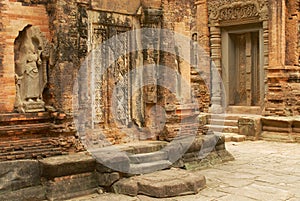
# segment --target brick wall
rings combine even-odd
[[[1,15],[0,33],[1,40],[0,47],[0,84],[1,88],[0,95],[0,113],[12,112],[14,108],[15,96],[16,93],[14,76],[15,72],[14,71],[15,66],[14,61],[14,42],[18,35],[26,26],[30,24],[34,26],[38,26],[44,34],[49,41],[50,39],[49,24],[48,16],[44,5],[31,5],[23,6],[21,2],[11,1],[6,0],[0,2]]]
[[[163,8],[164,12],[163,21],[163,28],[172,30],[178,33],[187,37],[186,40],[192,40],[193,34],[198,34],[196,38],[199,46],[199,50],[204,51],[198,55],[199,59],[202,59],[201,64],[199,61],[197,68],[191,67],[193,62],[188,60],[189,64],[183,63],[183,69],[182,76],[191,86],[192,90],[192,94],[196,101],[198,101],[200,111],[207,112],[208,110],[210,100],[209,93],[209,77],[210,70],[209,61],[209,54],[208,21],[208,17],[203,15],[207,12],[207,8],[205,2],[199,6],[194,3],[194,1],[178,0],[172,0],[168,1],[162,1]],[[172,66],[176,65],[174,62],[175,59],[170,56],[166,56],[163,64],[169,67],[176,68]],[[191,49],[191,57],[193,53]]]

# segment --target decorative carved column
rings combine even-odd
[[[210,40],[211,44],[211,56],[212,62],[211,66],[212,92],[212,96],[211,100],[212,104],[211,108],[211,112],[216,113],[223,113],[222,102],[221,86],[222,88],[221,77],[222,70],[221,59],[222,55],[221,54],[221,30],[218,26],[214,26],[210,28],[211,36]]]
[[[144,29],[142,34],[143,56],[143,67],[144,65],[143,74],[144,92],[145,112],[144,110],[145,118],[145,126],[151,130],[151,135],[142,137],[149,139],[156,139],[159,133],[160,124],[159,120],[161,120],[160,114],[159,107],[157,107],[158,83],[158,73],[156,68],[159,64],[160,58],[160,51],[159,53],[160,45],[160,33],[157,31],[161,26],[162,10],[159,8],[144,8],[142,18],[142,26]]]

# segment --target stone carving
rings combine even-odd
[[[93,60],[92,64],[96,66],[94,66],[95,76],[95,80],[94,78],[95,83],[94,104],[94,110],[95,112],[94,117],[94,121],[98,123],[104,123],[105,119],[104,111],[105,103],[104,99],[103,98],[103,87],[104,73],[103,71],[105,63],[103,63],[105,56],[105,50],[103,49],[98,49],[97,46],[101,43],[107,39],[107,27],[98,25],[94,30],[93,36],[93,40],[92,42],[94,46],[93,49]]]
[[[266,13],[268,13],[266,9],[267,4],[268,4],[266,0],[249,1],[233,0],[210,0],[212,1],[208,1],[208,5],[209,17],[210,21],[238,20],[250,18],[257,17],[265,18]]]
[[[93,114],[94,122],[97,123],[113,122],[109,115],[114,115],[114,119],[122,126],[127,126],[130,121],[130,106],[128,102],[129,88],[129,81],[128,74],[130,62],[130,56],[126,54],[126,53],[115,60],[116,55],[118,49],[126,50],[128,45],[128,39],[126,35],[120,34],[127,31],[126,27],[116,27],[98,24],[94,27],[92,43],[93,47],[92,63],[95,74],[94,81],[93,108]],[[99,49],[99,45],[106,40],[116,34],[117,43],[105,46]],[[107,57],[115,61],[113,65],[103,72],[107,64]],[[112,108],[108,106],[110,103],[114,104]],[[109,111],[104,109],[109,108]],[[118,43],[119,47],[116,46]]]
[[[220,9],[219,18],[221,20],[231,20],[248,18],[253,17],[257,17],[259,14],[257,8],[254,4],[250,4],[240,7],[234,7],[224,8]]]
[[[20,34],[15,41],[15,65],[16,95],[16,100],[15,107],[18,112],[37,112],[45,110],[45,104],[43,100],[42,94],[44,89],[47,82],[47,62],[49,59],[49,52],[46,47],[45,40],[40,32],[39,28],[31,26],[27,26]]]

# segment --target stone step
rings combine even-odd
[[[286,142],[294,142],[298,140],[294,140],[296,139],[292,137],[294,136],[290,133],[277,132],[263,131],[260,138],[262,140],[269,141]]]
[[[221,119],[211,119],[207,122],[212,125],[228,126],[238,126],[238,121],[236,120],[229,120],[223,119],[225,120]]]
[[[85,152],[81,152],[81,153],[72,154],[68,155],[52,157],[39,160],[41,172],[41,176],[44,177],[48,179],[52,179],[56,177],[60,177],[79,174],[92,172],[94,171],[96,166],[96,162],[95,159],[90,156],[89,153]]]
[[[123,144],[117,145],[113,145],[117,148],[125,152],[131,153],[132,154],[136,154],[149,153],[159,151],[165,147],[168,143],[163,141],[137,141],[139,142],[134,142]]]
[[[227,126],[211,125],[206,125],[206,127],[210,130],[217,132],[230,133],[237,133],[235,134],[239,133],[239,130],[237,126]]]
[[[159,170],[168,169],[173,164],[170,161],[166,160],[159,160],[161,161],[156,161],[147,163],[135,164],[130,164],[130,168],[129,173],[132,174],[138,175],[141,174],[145,174],[155,172]]]
[[[225,141],[228,142],[241,142],[246,141],[246,136],[237,134],[235,133],[222,133],[225,137]]]
[[[158,151],[156,152],[146,153],[131,155],[129,155],[130,162],[133,164],[137,164],[153,162],[157,161],[166,160],[168,159],[168,156],[166,152]]]
[[[223,120],[221,119],[226,120],[237,120],[242,116],[244,115],[238,114],[208,114],[208,119],[219,119]]]
[[[206,180],[200,171],[190,171],[178,169],[172,169],[170,170],[161,171],[134,177],[122,179],[114,184],[113,187],[114,192],[118,194],[123,194],[132,196],[136,196],[140,194],[146,195],[152,197],[160,198],[164,198],[192,194],[196,194],[206,186]]]

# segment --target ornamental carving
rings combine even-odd
[[[209,0],[208,2],[209,20],[212,21],[221,21],[240,20],[252,18],[258,18],[263,19],[267,17],[268,13],[268,8],[267,10],[268,2],[265,0],[250,1],[230,0]]]
[[[254,4],[250,4],[240,7],[234,7],[224,8],[220,9],[219,14],[219,20],[234,20],[248,18],[260,16],[259,15],[257,8]]]

